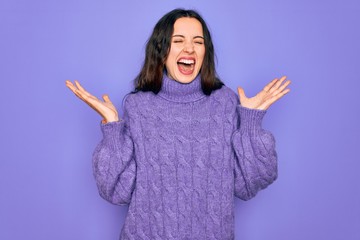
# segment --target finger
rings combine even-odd
[[[81,95],[83,94],[81,93],[77,90],[75,90],[74,94],[78,97],[85,102],[86,102],[85,98]]]
[[[263,88],[264,91],[268,92],[274,84],[277,84],[275,83],[279,80],[276,78],[274,79]]]
[[[102,108],[102,106],[96,103],[100,100],[95,97],[88,97],[85,93],[86,91],[82,88],[82,90],[76,88],[71,82],[67,80],[66,82],[66,86],[79,98],[94,110],[100,115],[103,117],[104,117],[104,115],[101,108]],[[79,86],[81,87],[79,84],[77,84],[78,88]],[[76,85],[76,82],[75,83]]]
[[[66,85],[75,95],[83,100],[85,99],[80,95],[83,93],[79,92],[79,91],[69,80],[68,82],[67,80]]]
[[[286,78],[286,76],[281,77],[274,85],[273,85],[269,91],[271,93],[277,90],[285,80]]]
[[[75,92],[76,88],[72,83],[73,82],[71,82],[67,80],[66,82],[66,86],[72,91]]]
[[[75,82],[75,83],[78,89],[83,93],[84,93],[85,96],[89,97],[93,96],[85,90],[76,79]]]
[[[85,91],[85,90],[77,80],[74,81],[79,90],[84,91]]]
[[[284,91],[277,95],[272,97],[273,98],[270,98],[264,102],[264,103],[260,105],[258,109],[263,110],[265,110],[269,108],[273,103],[277,101],[285,95],[290,92],[290,89],[285,89]]]
[[[76,95],[78,95],[76,96],[83,98],[80,96],[84,94],[83,93],[79,91],[80,90],[76,88],[72,83],[68,83],[66,86]]]
[[[82,100],[87,103],[90,102],[87,100],[92,99],[88,97],[88,95],[76,88],[72,83],[73,82],[67,81],[66,84],[67,87],[78,97]]]
[[[291,82],[290,80],[287,80],[285,83],[280,86],[277,90],[273,92],[273,95],[276,95],[282,92]]]
[[[101,109],[101,106],[103,106],[96,103],[100,101],[98,99],[94,99],[86,97],[86,98],[83,97],[83,93],[80,93],[78,90],[75,94],[89,106],[99,114],[102,116],[103,116]]]
[[[103,98],[105,102],[110,103],[112,103],[108,95],[106,94],[105,94],[101,97]]]
[[[65,83],[66,85],[70,85],[71,84],[72,86],[72,82],[70,80],[66,80]]]
[[[238,87],[237,89],[240,100],[240,102],[245,99],[247,98],[245,94],[244,89],[242,87]]]
[[[71,86],[75,87],[73,83],[69,80],[66,80],[65,82],[66,86]]]

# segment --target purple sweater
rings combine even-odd
[[[239,105],[238,96],[229,88],[225,86],[215,91],[209,96],[203,95],[199,76],[188,84],[179,83],[164,76],[162,88],[157,95],[151,92],[140,92],[128,95],[124,103],[124,115],[122,120],[101,125],[103,136],[93,155],[93,169],[100,195],[109,202],[120,205],[129,203],[129,208],[121,234],[120,239],[145,239],[150,240],[159,239],[234,239],[234,195],[244,200],[254,197],[259,190],[264,189],[277,178],[277,155],[275,151],[275,142],[271,133],[262,129],[261,123],[266,111],[245,108]]]

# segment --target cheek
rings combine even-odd
[[[174,59],[174,55],[173,50],[170,50],[167,57],[166,61],[166,65],[171,65],[173,63]]]
[[[198,56],[199,56],[201,63],[203,62],[205,55],[205,49],[201,49],[201,51],[200,51]]]
[[[168,58],[168,63],[170,64],[174,64],[175,60],[176,60],[177,54],[175,49],[171,49],[170,51],[167,60]]]

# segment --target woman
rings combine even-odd
[[[267,108],[290,90],[286,88],[290,83],[285,77],[271,81],[266,87],[253,98],[247,98],[242,88],[238,88],[239,97],[216,77],[214,62],[214,51],[210,34],[204,21],[196,11],[176,9],[162,17],[156,25],[147,44],[144,65],[135,81],[135,90],[124,99],[124,116],[120,119],[114,106],[106,94],[102,101],[91,95],[76,81],[74,86],[69,80],[65,83],[77,96],[89,105],[103,117],[101,125],[103,138],[95,150],[93,157],[93,168],[100,195],[113,204],[129,204],[129,209],[120,239],[234,239],[234,195],[244,200],[254,197],[259,190],[264,189],[277,178],[277,158],[274,139],[271,133],[262,129],[261,122]]]

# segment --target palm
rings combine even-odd
[[[108,95],[103,95],[103,97],[104,101],[101,100],[87,92],[77,81],[75,81],[75,85],[70,82],[71,81],[66,81],[66,85],[73,93],[87,104],[97,112],[104,118],[102,123],[113,121],[118,121],[118,113],[115,107],[108,97]]]
[[[281,77],[283,78],[278,79],[276,78],[273,80],[262,89],[256,96],[249,98],[245,95],[244,90],[240,87],[238,87],[238,92],[241,105],[244,107],[252,109],[264,110],[268,109],[271,105],[282,97],[291,90],[286,88],[291,82],[288,80],[284,83],[286,76]]]

